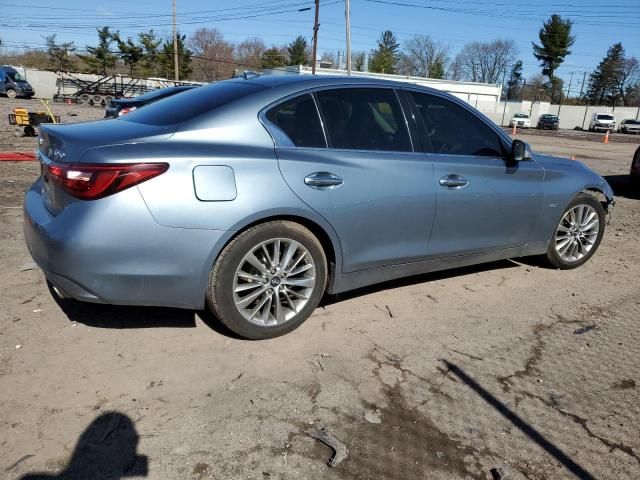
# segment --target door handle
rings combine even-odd
[[[439,180],[440,185],[443,186],[455,189],[459,189],[465,187],[470,182],[466,178],[456,174],[450,174],[443,177]]]
[[[308,186],[312,188],[319,189],[332,189],[343,184],[343,179],[336,175],[329,172],[316,172],[306,176],[304,179],[304,183]]]

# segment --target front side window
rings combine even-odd
[[[395,93],[392,89],[370,88],[346,88],[320,91],[316,93],[317,99],[324,118],[327,135],[331,147],[338,149],[371,150],[408,152],[412,151],[411,143],[403,113]]]
[[[313,99],[310,94],[305,94],[278,105],[267,112],[266,116],[268,120],[282,130],[295,146],[302,147],[324,148],[326,145],[319,116]]]
[[[415,92],[410,92],[423,121],[428,139],[431,145],[431,152],[438,154],[483,156],[499,157],[503,156],[502,144],[497,134],[490,126],[486,125],[483,121],[461,106],[451,101],[437,96]]]

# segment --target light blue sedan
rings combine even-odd
[[[233,331],[246,338],[265,339],[292,331],[311,315],[325,293],[333,294],[400,277],[508,258],[543,254],[552,266],[563,269],[579,267],[595,253],[604,234],[606,213],[614,203],[612,190],[603,178],[576,161],[534,154],[523,141],[512,140],[483,115],[449,94],[404,83],[345,77],[269,76],[220,82],[173,96],[116,120],[80,124],[42,126],[37,153],[43,172],[27,193],[24,205],[26,244],[57,294],[83,301],[112,304],[162,306],[201,310],[207,306]]]

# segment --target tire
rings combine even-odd
[[[17,95],[16,91],[12,89],[7,89],[6,92],[7,97],[11,99],[15,99],[17,96]]]
[[[560,269],[572,269],[580,266],[589,260],[597,250],[604,234],[606,217],[604,208],[598,199],[588,194],[580,193],[569,204],[563,213],[550,241],[546,256],[547,261],[553,266]],[[580,217],[576,220],[585,222],[572,233],[571,219],[569,217],[571,211]],[[598,224],[586,229],[594,221],[596,217],[588,218],[591,213],[596,213]],[[579,207],[583,207],[581,214]],[[565,243],[566,239],[570,244]],[[572,242],[576,247],[571,246]],[[564,247],[568,248],[563,251]]]
[[[221,252],[210,273],[207,294],[207,304],[217,318],[233,332],[245,338],[257,340],[273,338],[293,331],[309,317],[318,305],[325,291],[327,280],[327,262],[322,246],[317,238],[305,227],[290,221],[271,221],[252,227],[238,235]],[[279,260],[287,263],[271,269],[266,264],[267,253],[270,260]],[[291,256],[287,255],[289,246],[295,247]],[[253,252],[253,261],[248,260]],[[302,273],[294,273],[303,269]]]

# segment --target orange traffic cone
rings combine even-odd
[[[71,99],[66,99],[66,102],[65,103],[69,105],[70,105],[72,104]]]
[[[608,144],[609,142],[609,130],[606,130],[606,131],[603,142],[604,144]]]
[[[517,126],[515,122],[513,125],[512,131],[512,135],[516,135],[517,133]]]

